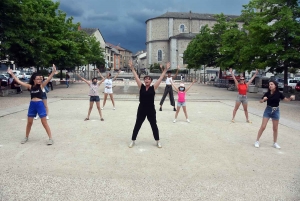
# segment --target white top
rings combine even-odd
[[[109,88],[108,89],[112,88],[112,79],[105,79],[104,84],[105,84],[105,88]]]
[[[172,81],[172,77],[167,77],[166,79],[166,83],[167,85],[171,85]]]

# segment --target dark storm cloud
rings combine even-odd
[[[109,42],[116,45],[120,44],[120,46],[130,50],[134,53],[139,50],[143,50],[147,47],[145,46],[146,38],[146,27],[145,20],[156,17],[168,12],[187,12],[219,14],[220,13],[236,15],[240,14],[242,9],[242,5],[247,4],[250,0],[178,0],[115,0],[108,1],[106,0],[88,0],[84,1],[66,0],[60,0],[60,9],[67,13],[69,16],[74,16],[74,22],[80,22],[83,28],[99,28],[106,42]]]

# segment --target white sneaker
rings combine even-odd
[[[280,149],[281,147],[276,143],[274,143],[273,146],[275,148]]]
[[[112,109],[115,110],[115,107]]]
[[[190,123],[190,120],[188,119],[185,120],[189,123]]]
[[[157,142],[157,146],[158,148],[162,148],[162,146],[160,142],[158,140]]]
[[[256,148],[259,148],[260,144],[259,141],[256,141],[254,145]]]
[[[173,123],[176,123],[176,119],[175,120],[174,118]]]
[[[129,144],[129,148],[131,148],[135,145],[135,141],[133,141]]]
[[[46,116],[46,119],[49,120],[49,118],[50,117]]]
[[[100,109],[103,110],[105,108],[103,107]]]
[[[34,117],[34,120],[37,120],[39,116],[37,115],[38,116]]]

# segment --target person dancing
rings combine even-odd
[[[155,85],[151,85],[153,79],[149,76],[144,76],[144,85],[139,78],[133,66],[132,61],[131,59],[129,62],[129,66],[135,78],[137,85],[140,90],[139,95],[139,101],[140,103],[138,107],[136,121],[133,131],[132,136],[132,141],[129,145],[129,148],[131,148],[135,145],[135,141],[137,137],[139,131],[146,117],[147,117],[148,120],[151,126],[154,138],[156,140],[156,144],[158,148],[162,148],[162,146],[159,140],[159,132],[156,121],[156,112],[154,103],[155,95],[155,91],[159,86],[164,76],[164,75],[170,67],[170,63],[168,63],[166,68],[164,70],[159,78],[154,84]]]
[[[100,107],[100,101],[99,92],[99,88],[100,84],[106,79],[102,79],[101,81],[97,81],[97,78],[93,78],[92,81],[89,81],[85,79],[82,77],[77,73],[78,77],[86,83],[87,83],[90,89],[89,92],[90,99],[90,103],[89,107],[88,114],[84,121],[85,121],[89,120],[90,114],[92,110],[94,102],[96,102],[96,105],[100,116],[100,120],[103,121],[104,121]],[[97,69],[99,74],[101,74],[100,73],[99,69]]]
[[[48,87],[46,86],[48,85],[50,81],[49,81],[47,85],[42,89],[43,93],[42,99],[45,106],[47,116],[46,117],[47,120],[49,120],[49,109],[47,101],[47,94],[49,91]],[[45,80],[44,76],[40,76],[40,77],[42,80],[43,83],[46,79]],[[35,118],[34,116],[34,120],[37,120],[39,116],[38,117],[38,113]]]
[[[246,83],[245,82],[245,78],[242,76],[240,76],[240,83],[238,82],[233,73],[232,68],[230,68],[229,71],[230,72],[235,83],[235,85],[238,90],[238,94],[236,100],[235,106],[233,112],[233,116],[231,121],[234,123],[235,121],[235,116],[238,109],[241,104],[243,105],[244,111],[246,118],[246,122],[251,123],[250,119],[249,121],[247,106],[248,106],[247,94],[247,90],[249,86],[252,82],[256,76],[258,72],[256,69],[256,71],[252,78]]]
[[[176,78],[178,74],[179,66],[178,64],[176,73],[172,78],[171,73],[171,71],[167,71],[166,81],[166,85],[164,93],[160,102],[160,107],[159,111],[162,111],[162,106],[167,95],[169,94],[169,97],[171,106],[173,106],[173,111],[176,111],[174,98],[172,86],[172,79],[176,79]],[[163,71],[162,69],[162,65],[160,65],[161,71]]]
[[[260,101],[260,103],[266,102],[267,100],[267,106],[263,114],[263,117],[261,126],[258,132],[257,138],[255,144],[253,145],[257,148],[261,147],[260,146],[259,140],[262,135],[262,134],[265,129],[270,118],[272,119],[273,127],[273,147],[278,149],[282,148],[278,145],[277,141],[278,133],[278,127],[280,116],[279,104],[280,100],[288,101],[295,100],[295,96],[293,95],[292,94],[290,98],[286,98],[279,90],[278,87],[278,83],[275,81],[269,81],[269,87],[268,92],[266,92]]]
[[[190,123],[190,119],[189,121],[186,109],[186,98],[185,100],[186,94],[190,88],[196,81],[194,79],[193,81],[187,89],[185,89],[185,87],[184,83],[181,83],[179,87],[176,87],[172,81],[172,85],[178,94],[177,110],[175,114],[175,120],[174,118],[173,123],[176,123],[178,114],[180,110],[180,109],[182,106],[186,119],[187,122]]]
[[[100,72],[101,71],[98,71],[100,76],[101,76],[103,80],[104,79],[105,88],[104,90],[104,94],[103,107],[100,109],[103,110],[106,103],[107,97],[109,95],[113,105],[113,110],[115,110],[115,104],[113,96],[113,92],[112,87],[113,89],[112,83],[118,76],[119,75],[121,71],[119,70],[118,72],[112,80],[111,77],[111,73],[107,73],[105,79],[103,76]]]
[[[45,80],[42,84],[42,79],[38,73],[33,73],[30,79],[28,84],[21,81],[14,75],[11,69],[8,69],[7,72],[21,85],[25,87],[29,90],[31,95],[31,99],[28,111],[28,117],[26,129],[26,137],[20,142],[23,144],[27,142],[33,122],[33,118],[38,114],[41,119],[42,124],[46,131],[49,138],[48,142],[47,140],[47,145],[52,145],[53,141],[51,131],[46,118],[47,114],[46,111],[45,106],[42,100],[43,98],[43,89],[47,84],[53,76],[55,74],[56,68],[54,64],[53,65],[52,72],[48,78],[49,79]]]

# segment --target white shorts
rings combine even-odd
[[[104,93],[110,94],[114,93],[113,92],[112,88],[104,88]]]

